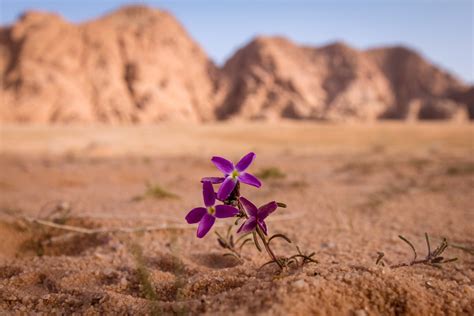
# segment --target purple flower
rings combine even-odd
[[[263,220],[276,210],[278,206],[275,201],[270,202],[258,208],[251,202],[243,197],[240,197],[240,201],[249,216],[249,217],[242,225],[238,230],[237,233],[242,232],[246,233],[251,231],[257,227],[257,224],[266,236],[267,234],[267,226]]]
[[[208,180],[203,183],[203,198],[205,207],[197,207],[193,209],[189,212],[185,218],[189,224],[199,223],[197,231],[197,237],[200,238],[204,237],[209,231],[215,222],[215,218],[225,218],[232,217],[238,214],[239,210],[233,206],[227,205],[220,205],[214,206],[215,202],[215,193],[212,184]]]
[[[211,160],[219,170],[223,172],[225,176],[222,178],[213,177],[207,178],[203,178],[203,181],[209,181],[213,183],[222,183],[219,189],[217,194],[217,198],[222,201],[228,198],[228,197],[234,189],[238,181],[250,185],[257,187],[257,188],[261,186],[261,181],[251,174],[246,172],[245,171],[253,161],[256,155],[252,152],[248,153],[248,154],[241,158],[239,162],[235,165],[231,162],[221,157],[214,156]]]

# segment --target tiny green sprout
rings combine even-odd
[[[286,177],[286,174],[278,168],[276,167],[267,167],[269,168],[264,168],[260,170],[257,174],[257,175],[259,178],[267,180],[272,179],[281,179]]]
[[[157,184],[146,183],[146,188],[145,192],[141,195],[134,196],[131,200],[133,202],[138,202],[143,200],[147,198],[162,199],[179,199],[179,196],[176,194],[168,191],[161,186]]]

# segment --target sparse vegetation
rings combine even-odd
[[[473,175],[474,173],[474,162],[465,162],[463,163],[459,163],[454,165],[448,166],[446,170],[446,174],[450,176],[454,176]]]
[[[150,301],[150,315],[160,315],[160,310],[158,304],[157,305],[158,298],[155,287],[152,282],[149,270],[146,266],[145,261],[143,255],[143,251],[141,246],[135,243],[130,245],[130,249],[134,257],[136,265],[136,272],[140,285],[141,296]]]
[[[239,225],[240,220],[244,221],[237,230],[237,234],[242,233],[245,238],[252,233],[255,248],[262,253],[261,243],[270,260],[265,265],[275,263],[281,271],[290,266],[291,262],[298,265],[298,258],[302,258],[301,266],[307,263],[318,263],[313,258],[314,252],[308,255],[301,252],[298,246],[296,246],[298,253],[288,257],[277,256],[271,246],[271,240],[280,238],[291,244],[292,242],[288,237],[280,233],[269,236],[266,222],[267,218],[280,208],[287,208],[286,204],[273,200],[258,207],[242,195],[240,189],[241,183],[258,188],[262,186],[261,181],[246,170],[256,158],[256,153],[250,152],[240,159],[235,165],[230,161],[222,157],[216,156],[211,157],[212,163],[223,173],[224,177],[205,177],[201,179],[204,206],[194,208],[189,211],[185,218],[189,225],[199,223],[197,230],[197,237],[202,238],[209,232],[217,219],[230,218],[236,219],[234,225]],[[230,250],[230,254],[240,259],[240,249],[249,239],[243,239],[238,252],[234,249],[235,245],[229,228],[226,239],[219,235],[218,242],[222,247]],[[213,184],[221,184],[217,192],[214,191]]]
[[[146,198],[163,199],[179,199],[178,195],[167,190],[158,184],[154,183],[156,184],[147,183],[145,192],[141,195],[138,195],[132,198],[132,201],[137,202],[142,200]]]
[[[235,239],[233,234],[231,232],[234,225],[230,225],[226,231],[226,233],[223,237],[217,230],[215,233],[218,237],[217,240],[220,246],[225,249],[229,250],[225,255],[236,257],[240,261],[241,259],[241,253],[242,249],[247,243],[252,242],[252,238],[249,237],[250,233],[244,234]]]
[[[376,166],[374,162],[364,161],[351,161],[337,168],[335,171],[339,173],[352,172],[359,174],[363,174],[365,175],[370,174],[374,171]]]
[[[391,265],[390,268],[397,268],[411,266],[419,264],[430,265],[430,266],[439,267],[443,264],[453,262],[457,260],[457,258],[453,258],[447,259],[444,257],[442,255],[449,245],[446,238],[443,238],[441,242],[437,248],[433,250],[431,248],[430,239],[427,233],[425,233],[425,239],[427,247],[427,252],[426,256],[422,259],[417,259],[418,255],[415,247],[412,242],[403,236],[399,234],[399,238],[403,241],[409,246],[413,253],[413,257],[412,261]],[[376,264],[385,265],[383,260],[384,256],[384,252],[379,252],[376,260]]]
[[[256,173],[256,176],[261,179],[266,180],[277,179],[281,179],[286,177],[286,175],[282,170],[277,167],[268,167],[260,170]]]

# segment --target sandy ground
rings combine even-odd
[[[406,314],[411,315],[474,314],[474,256],[466,250],[474,248],[474,125],[430,124],[405,125],[388,123],[372,125],[258,124],[233,123],[207,126],[168,125],[158,127],[25,127],[5,126],[1,127],[0,187],[0,313],[28,312],[104,314],[174,314],[353,315]],[[183,225],[187,210],[202,204],[200,177],[219,174],[209,160],[214,153],[234,160],[251,150],[258,154],[251,168],[252,173],[263,175],[270,168],[262,188],[242,187],[242,193],[259,204],[275,199],[286,203],[288,208],[278,210],[268,222],[270,233],[285,233],[305,251],[315,251],[319,263],[289,268],[280,274],[273,265],[257,270],[268,258],[248,245],[242,249],[242,261],[224,255],[213,233],[200,240],[195,237],[195,225]],[[449,247],[443,255],[447,258],[457,257],[458,261],[444,264],[439,268],[423,264],[398,268],[388,266],[412,260],[411,249],[397,237],[401,234],[410,239],[417,249],[420,259],[426,255],[424,232],[430,233],[433,247],[445,236],[455,248]],[[39,218],[50,223],[95,229],[121,230],[88,234],[58,229],[30,222]],[[293,254],[294,246],[276,240],[275,249],[279,255]],[[143,232],[130,232],[122,230],[152,226],[155,230]],[[385,253],[384,266],[375,264],[379,250]],[[219,221],[218,231],[224,233],[230,221]],[[147,183],[156,190],[147,192]]]

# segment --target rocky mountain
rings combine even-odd
[[[298,119],[318,119],[342,121],[354,120],[359,121],[373,120],[381,118],[404,119],[462,119],[467,117],[466,103],[461,99],[452,96],[467,92],[468,87],[454,77],[430,64],[415,52],[402,47],[384,48],[362,51],[356,50],[343,43],[336,43],[318,48],[299,46],[284,38],[273,38],[259,37],[241,49],[225,64],[223,71],[228,89],[227,96],[218,109],[218,117],[223,118],[235,116],[249,118],[263,118],[272,119],[282,117]]]
[[[164,11],[141,6],[130,6],[90,22],[74,25],[53,14],[34,12],[25,13],[15,24],[0,29],[0,122],[66,123],[70,122],[141,123],[182,120],[198,122],[229,119],[254,119],[277,120],[281,118],[341,121],[368,121],[383,118],[415,120],[420,119],[453,119],[474,118],[471,89],[457,79],[429,63],[418,54],[406,48],[396,47],[359,51],[343,43],[336,43],[321,47],[299,46],[287,39],[278,37],[258,37],[239,50],[221,68],[217,68],[172,15]]]
[[[366,53],[377,65],[389,82],[394,99],[394,101],[387,110],[385,117],[392,118],[433,119],[450,118],[456,115],[456,102],[450,95],[465,91],[469,88],[448,73],[443,71],[429,63],[418,54],[404,47],[392,47],[368,50]],[[457,104],[461,108],[466,112],[464,104]]]
[[[0,30],[0,72],[2,80],[2,100],[0,106],[1,121],[38,122],[105,122],[109,123],[132,122],[153,122],[167,120],[205,121],[214,119],[213,104],[216,93],[217,75],[218,71],[200,47],[190,37],[172,15],[166,12],[138,6],[126,7],[95,21],[77,25],[70,24],[57,15],[35,12],[26,13],[13,26]]]
[[[218,116],[223,118],[235,115],[250,118],[267,118],[272,119],[282,117],[297,119],[362,120],[374,120],[383,114],[387,104],[393,103],[389,83],[375,64],[365,54],[340,43],[333,44],[319,48],[301,47],[283,38],[261,38],[256,39],[240,50],[225,64],[223,71],[229,92],[222,105],[218,109]]]

